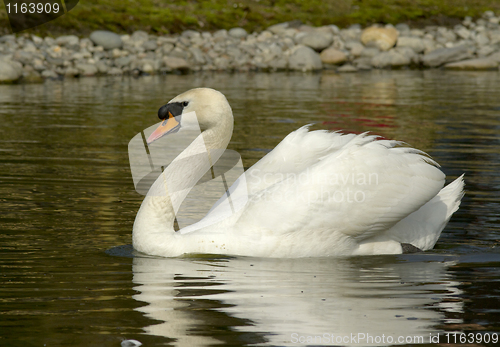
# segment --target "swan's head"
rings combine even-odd
[[[162,122],[158,128],[151,134],[147,140],[148,144],[168,134],[176,132],[182,127],[182,114],[193,112],[196,114],[200,128],[206,130],[218,128],[222,128],[221,131],[230,124],[230,132],[232,132],[233,117],[231,108],[225,96],[218,91],[208,88],[196,88],[185,92],[177,96],[161,107],[158,112],[158,116]]]

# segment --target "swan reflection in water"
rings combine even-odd
[[[174,339],[176,346],[205,346],[214,344],[241,345],[340,345],[358,345],[380,345],[383,337],[390,345],[422,342],[429,343],[429,338],[440,332],[437,326],[447,323],[460,323],[448,313],[462,312],[462,302],[453,299],[461,293],[452,277],[445,271],[451,263],[444,259],[428,261],[429,255],[381,256],[355,258],[268,259],[239,257],[233,258],[161,258],[135,257],[133,263],[133,280],[138,292],[133,299],[146,304],[138,309],[147,317],[161,322],[143,328],[147,334]]]

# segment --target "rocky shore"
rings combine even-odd
[[[453,28],[430,26],[420,29],[412,29],[406,24],[372,26],[364,29],[357,24],[343,30],[334,25],[311,27],[295,21],[274,25],[259,33],[248,33],[240,27],[211,33],[188,30],[180,34],[168,36],[155,36],[138,30],[131,35],[120,35],[106,31],[95,31],[87,39],[71,35],[54,38],[23,34],[0,36],[0,83],[25,82],[38,82],[48,78],[54,79],[72,77],[103,75],[184,73],[202,71],[313,71],[329,69],[339,72],[353,72],[372,69],[419,68],[440,68],[460,70],[499,70],[500,60],[500,17],[488,10],[481,18],[475,21],[468,17]]]

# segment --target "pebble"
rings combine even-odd
[[[295,37],[297,37],[295,41],[300,44],[307,46],[317,51],[321,51],[325,49],[331,45],[333,41],[333,34],[321,31],[310,31],[312,32],[300,33]]]
[[[322,51],[320,55],[321,61],[325,64],[339,64],[344,63],[347,59],[347,55],[343,52],[334,48],[330,47]]]
[[[56,39],[56,43],[60,46],[69,46],[78,45],[79,43],[79,39],[77,36],[73,35],[68,35],[66,36],[61,36]]]
[[[450,28],[434,26],[417,29],[402,23],[395,25],[376,25],[364,29],[358,24],[342,29],[332,24],[316,28],[297,21],[276,24],[261,32],[248,33],[244,28],[223,29],[212,33],[187,30],[180,34],[160,36],[150,35],[143,30],[124,35],[102,30],[92,32],[90,37],[78,37],[74,35],[66,35],[55,38],[24,34],[0,36],[0,83],[24,82],[28,83],[51,79],[99,75],[152,74],[205,71],[315,71],[325,69],[334,69],[338,72],[352,72],[380,68],[440,68],[460,70],[497,70],[500,63],[500,16],[488,10],[482,17],[476,20],[466,16],[462,23]]]
[[[228,35],[235,38],[240,39],[245,37],[248,35],[245,29],[241,28],[233,28],[228,31]]]
[[[117,34],[109,31],[99,30],[91,33],[90,39],[95,45],[100,46],[107,50],[113,49],[122,47],[123,43],[121,37]]]
[[[445,69],[456,70],[497,70],[500,63],[493,59],[489,58],[478,58],[476,59],[470,59],[452,63],[449,63],[444,66]]]
[[[359,69],[349,64],[345,64],[337,69],[337,72],[341,73],[358,72],[359,70]]]

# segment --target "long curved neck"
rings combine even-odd
[[[165,254],[166,249],[172,248],[173,256],[179,248],[180,240],[174,229],[175,214],[190,190],[220,157],[227,146],[231,138],[233,127],[232,116],[227,121],[220,123],[217,127],[210,128],[201,133],[164,171],[153,184],[141,205],[136,217],[133,228],[133,246],[139,251],[150,254],[160,254],[155,250],[161,250],[161,254]]]

